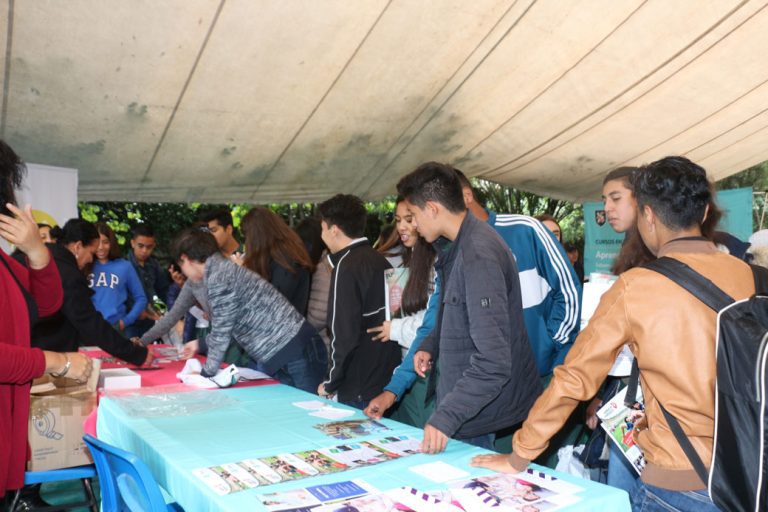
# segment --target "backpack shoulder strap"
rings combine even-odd
[[[734,299],[727,294],[718,287],[710,280],[694,270],[686,264],[678,260],[668,257],[663,257],[643,265],[643,267],[657,272],[667,277],[683,288],[688,291],[712,309],[717,312],[734,302]],[[768,278],[766,282],[768,285]]]
[[[733,303],[734,299],[724,292],[711,281],[681,261],[667,257],[663,257],[645,264],[644,267],[662,274],[689,292],[713,310],[717,312]],[[667,422],[673,434],[696,473],[706,486],[708,479],[708,472],[705,465],[688,438],[677,419],[659,402],[660,407]],[[635,360],[628,391],[634,395],[639,377],[639,371]],[[753,268],[757,290],[764,289],[758,287],[758,277],[765,277],[766,290],[768,290],[768,274],[760,273]]]

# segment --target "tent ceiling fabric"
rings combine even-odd
[[[393,192],[397,179],[428,159],[450,162],[473,175],[556,197],[577,200],[598,198],[602,175],[613,167],[648,162],[668,154],[683,154],[702,164],[716,180],[768,159],[768,8],[765,1],[683,0],[473,0],[271,0],[0,0],[0,65],[4,79],[0,134],[29,162],[79,168],[81,200],[242,202],[317,201],[341,191],[376,199]]]

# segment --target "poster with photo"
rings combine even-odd
[[[390,320],[399,316],[399,311],[401,307],[402,295],[403,291],[408,280],[408,269],[403,267],[388,269],[384,271],[385,289],[385,298],[386,312],[385,319]]]
[[[399,457],[413,455],[420,453],[421,440],[407,435],[395,435],[369,441],[369,443],[384,451],[395,454]]]
[[[261,504],[271,512],[295,512],[316,511],[322,504],[334,503],[369,494],[378,492],[376,489],[363,480],[351,480],[331,484],[312,486],[306,488],[258,495],[257,497]]]
[[[291,463],[286,461],[280,456],[261,457],[259,460],[268,466],[280,476],[282,481],[293,480],[311,476],[308,472],[301,470]]]
[[[313,467],[322,474],[332,473],[348,469],[348,466],[325,455],[316,450],[309,450],[311,451],[299,452],[294,455]]]
[[[524,510],[529,512],[552,511],[577,502],[582,498],[573,495],[582,488],[556,479],[534,478],[529,478],[530,474],[497,474],[479,477],[451,484],[451,492],[466,510]]]
[[[396,457],[387,454],[369,443],[363,442],[359,443],[351,443],[317,450],[322,454],[350,467],[354,467],[381,463]]]
[[[645,422],[645,414],[641,387],[638,385],[636,398],[631,407],[625,405],[626,387],[622,390],[598,410],[597,415],[601,422],[601,427],[608,433],[608,437],[616,444],[638,474],[642,474],[645,464],[644,454],[634,440],[634,430]]]
[[[330,437],[341,440],[347,440],[382,432],[389,431],[390,429],[378,421],[366,419],[357,419],[355,420],[347,420],[324,423],[314,425],[314,427]]]
[[[263,485],[267,485],[282,482],[282,477],[266,463],[257,459],[247,459],[239,463]]]

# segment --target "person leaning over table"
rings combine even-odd
[[[230,342],[236,341],[254,361],[258,361],[265,371],[285,384],[314,393],[326,369],[327,357],[325,346],[315,330],[278,290],[256,273],[238,265],[221,254],[212,234],[191,228],[181,232],[171,245],[171,255],[188,279],[188,283],[201,283],[206,288],[211,317],[211,331],[206,338],[208,356],[201,373],[204,377],[211,377],[217,373]],[[182,358],[191,358],[198,348],[197,343],[193,341],[184,346]]]
[[[716,313],[692,294],[665,276],[643,267],[637,267],[623,273],[602,297],[595,313],[560,367],[555,368],[553,380],[534,405],[522,427],[514,436],[512,455],[483,455],[473,458],[472,465],[509,473],[522,471],[542,451],[578,403],[593,397],[625,343],[629,344],[639,366],[646,416],[633,430],[634,441],[643,451],[647,464],[630,494],[633,510],[672,510],[706,512],[717,510],[707,494],[706,483],[701,480],[678,443],[662,412],[662,405],[678,422],[703,461],[711,461],[714,431],[714,390],[716,371]],[[703,275],[737,301],[754,295],[755,287],[752,271],[745,262],[719,251],[713,243],[702,235],[702,223],[710,214],[712,192],[704,169],[683,157],[668,157],[640,168],[632,179],[638,208],[637,229],[644,243],[656,258],[665,256],[681,261]]]
[[[45,316],[53,313],[61,306],[63,294],[60,278],[48,250],[43,244],[29,206],[23,211],[16,207],[14,189],[20,185],[25,171],[24,164],[8,145],[0,139],[0,237],[17,247],[25,256],[28,266],[24,267],[0,250],[0,360],[0,503],[7,506],[6,493],[23,487],[27,453],[27,438],[31,380],[47,373],[69,377],[83,382],[91,375],[92,365],[90,358],[81,354],[44,351],[30,347],[30,326],[37,316]]]

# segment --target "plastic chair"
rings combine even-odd
[[[69,504],[54,505],[41,507],[35,507],[31,509],[37,512],[70,510],[75,508],[88,507],[94,512],[98,512],[98,504],[93,492],[91,483],[93,478],[96,477],[96,467],[92,464],[77,467],[43,471],[25,471],[24,485],[31,485],[80,479],[86,495],[86,501]],[[9,511],[14,512],[21,509],[18,508],[21,495],[21,490],[17,490],[12,500]]]
[[[108,511],[131,512],[153,512],[182,511],[176,503],[166,505],[160,487],[154,479],[145,463],[132,453],[117,448],[86,434],[83,438],[90,450],[98,472],[102,499],[102,510]]]

